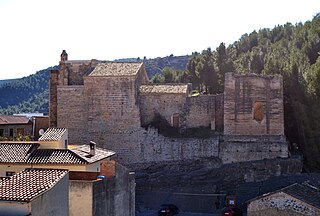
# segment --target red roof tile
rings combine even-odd
[[[28,124],[29,122],[29,118],[25,116],[6,116],[2,115],[1,117],[0,115],[0,125],[17,124]]]
[[[26,163],[37,164],[87,164],[88,162],[81,157],[70,150],[68,149],[38,149],[34,151],[30,155],[26,161]]]
[[[98,147],[96,147],[95,151],[95,155],[90,155],[90,146],[88,145],[81,145],[77,147],[70,150],[72,151],[83,159],[87,161],[88,163],[92,163],[112,156],[116,154],[116,153],[110,150],[103,149]]]
[[[30,154],[39,147],[39,144],[31,143],[26,144],[22,143],[1,143],[0,146],[0,163],[25,163]]]
[[[87,145],[82,145],[77,147],[73,149],[38,149],[40,145],[31,143],[26,144],[22,143],[0,143],[0,163],[15,163],[38,164],[88,164],[96,162],[115,155],[115,152],[97,147],[94,156],[90,156],[90,147]]]
[[[69,172],[65,170],[41,169],[26,169],[7,179],[0,180],[0,200],[6,201],[29,202],[43,193],[50,189]]]
[[[45,132],[39,139],[39,141],[57,141],[61,139],[61,138],[67,130],[66,128],[48,128]]]

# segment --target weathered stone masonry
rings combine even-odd
[[[227,73],[225,77],[224,108],[224,135],[284,135],[283,95],[282,76],[260,76],[252,74],[246,75],[235,75],[232,73]]]
[[[283,132],[283,111],[282,78],[277,76],[235,75],[231,73],[226,74],[224,95],[201,95],[197,97],[189,97],[190,86],[186,84],[170,84],[160,85],[149,83],[143,63],[126,63],[104,62],[95,60],[81,61],[69,61],[67,54],[62,52],[58,71],[52,71],[50,77],[50,125],[69,129],[69,142],[73,144],[80,144],[95,140],[99,146],[114,150],[118,153],[118,160],[126,164],[157,162],[214,157],[220,158],[223,163],[227,163],[268,158],[287,157],[288,153],[286,141]],[[171,138],[162,136],[157,130],[152,128],[146,129],[142,127],[147,125],[154,119],[155,115],[160,115],[169,123],[183,131],[188,128],[207,127],[218,132],[216,136],[207,139],[185,138]]]

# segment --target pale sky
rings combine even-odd
[[[176,56],[190,54],[195,51],[200,52],[204,49],[210,47],[214,50],[222,41],[228,45],[239,39],[243,34],[264,28],[272,28],[279,24],[303,22],[310,20],[320,11],[320,0],[190,0],[73,0],[0,0],[0,79],[18,78],[30,75],[38,71],[58,64],[62,50],[66,50],[70,60],[87,60],[91,59],[106,60],[112,60],[122,58],[141,58],[145,56],[149,58],[164,57],[172,54]]]

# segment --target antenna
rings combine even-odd
[[[40,129],[39,131],[39,135],[42,136],[44,133],[44,129]]]

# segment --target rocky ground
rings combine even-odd
[[[234,196],[239,207],[245,212],[246,210],[246,201],[262,194],[277,190],[297,182],[311,181],[320,184],[320,173],[299,173],[294,170],[281,171],[283,174],[277,176],[270,167],[282,163],[281,168],[291,168],[291,166],[286,166],[287,161],[278,159],[269,162],[265,161],[260,161],[252,163],[232,164],[227,166],[219,164],[219,161],[213,161],[216,159],[207,159],[209,160],[195,161],[191,162],[187,161],[183,164],[168,163],[166,164],[159,164],[136,172],[136,190],[137,212],[146,215],[153,215],[152,211],[148,213],[148,209],[157,209],[162,203],[173,203],[177,205],[185,212],[203,212],[203,215],[210,214],[219,214],[226,203],[226,198],[230,195]],[[254,175],[245,173],[249,170],[257,169]]]

